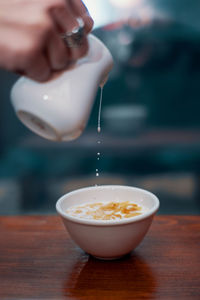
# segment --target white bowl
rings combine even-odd
[[[159,200],[155,195],[145,190],[128,186],[110,185],[103,186],[96,186],[79,189],[69,193],[63,196],[57,201],[56,206],[57,211],[61,216],[65,226],[71,237],[84,251],[98,258],[105,259],[116,259],[128,253],[138,246],[147,232],[152,222],[154,216],[159,207]],[[105,202],[109,202],[112,201],[131,201],[145,208],[145,212],[140,215],[126,219],[114,220],[101,220],[83,219],[67,214],[66,212],[69,207],[86,203]]]

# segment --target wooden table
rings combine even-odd
[[[128,256],[118,261],[99,261],[87,255],[74,244],[68,235],[58,216],[20,216],[18,217],[0,217],[0,299],[57,299],[82,299],[86,300],[95,299],[107,300],[114,299],[182,299],[200,299],[200,216],[157,216],[154,221],[149,232],[139,247]]]

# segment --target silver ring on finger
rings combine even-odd
[[[83,43],[84,33],[84,23],[82,19],[81,18],[77,18],[78,26],[73,28],[71,32],[67,32],[61,35],[61,37],[68,48],[76,48],[80,47]]]

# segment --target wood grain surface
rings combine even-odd
[[[200,216],[156,216],[149,232],[139,247],[129,255],[120,260],[114,261],[99,261],[87,255],[74,244],[65,230],[61,220],[56,216],[21,216],[17,217],[0,217],[0,299],[82,299],[86,300],[95,299],[107,300],[114,299],[192,299],[200,299]]]

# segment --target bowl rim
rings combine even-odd
[[[158,198],[152,193],[144,189],[139,188],[130,186],[122,185],[101,185],[97,186],[91,186],[78,189],[75,190],[67,193],[62,196],[58,199],[56,203],[56,207],[57,213],[63,217],[64,218],[75,223],[83,224],[87,225],[96,226],[109,226],[127,224],[137,222],[145,219],[155,214],[159,208],[160,204],[160,202]],[[67,213],[62,210],[61,206],[62,202],[72,195],[80,193],[80,192],[89,190],[94,189],[104,189],[117,188],[117,187],[121,189],[131,189],[148,195],[153,199],[154,203],[154,204],[151,209],[150,209],[146,212],[145,212],[140,215],[132,217],[127,219],[113,220],[101,220],[85,219],[81,219],[77,217],[73,216],[71,216]]]

